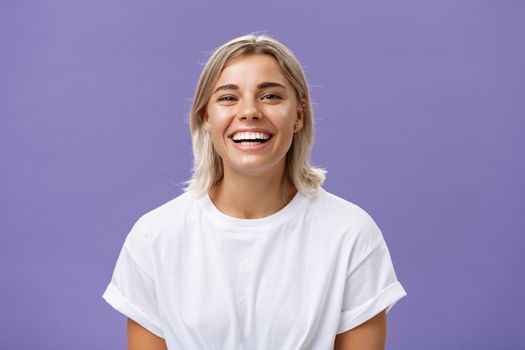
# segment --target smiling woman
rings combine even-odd
[[[314,124],[308,87],[302,68],[289,49],[271,37],[250,35],[234,39],[216,50],[204,68],[198,83],[190,115],[194,162],[193,174],[184,193],[141,217],[126,238],[104,297],[112,306],[128,317],[128,336],[130,349],[335,349],[379,350],[384,348],[386,333],[386,314],[406,293],[396,276],[387,246],[381,231],[372,218],[360,207],[325,190],[322,185],[327,171],[312,166],[310,158],[314,135]]]
[[[223,179],[217,183],[217,191],[212,198],[219,208],[224,197],[218,193],[233,193],[226,187],[238,186],[243,183],[253,190],[258,189],[260,193],[255,193],[259,199],[256,203],[248,197],[239,205],[230,206],[224,200],[224,211],[240,217],[246,216],[246,211],[256,212],[261,205],[272,208],[275,196],[268,194],[269,189],[283,193],[283,189],[273,185],[263,183],[262,178],[277,184],[283,179],[286,155],[290,148],[294,133],[301,129],[303,114],[303,104],[297,97],[293,87],[282,73],[278,63],[271,55],[242,55],[231,60],[222,72],[204,114],[204,128],[211,133],[213,148],[222,161]],[[244,212],[233,213],[236,208],[241,208]],[[242,197],[235,195],[237,201],[243,201]]]

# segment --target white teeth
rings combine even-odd
[[[256,139],[269,139],[270,135],[266,133],[260,132],[239,132],[234,135],[232,139],[235,140],[244,140],[251,139],[249,140]]]

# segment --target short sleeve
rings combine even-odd
[[[366,214],[366,221],[362,229],[358,234],[350,261],[346,279],[341,313],[337,333],[340,334],[358,326],[384,310],[388,313],[395,303],[407,294],[402,285],[397,279],[388,248],[380,230],[374,221]]]
[[[159,317],[153,274],[152,256],[148,236],[138,228],[140,224],[136,223],[126,238],[119,255],[113,272],[111,280],[103,294],[103,298],[115,309],[127,317],[132,319],[159,337],[163,337]]]

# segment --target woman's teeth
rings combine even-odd
[[[246,145],[248,146],[253,145],[257,145],[262,143],[264,142],[259,141],[251,142],[247,141],[243,141],[239,143],[242,145]]]
[[[239,132],[232,137],[233,141],[242,145],[255,145],[259,144],[264,143],[270,139],[271,135],[266,133],[260,132]]]

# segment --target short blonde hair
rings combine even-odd
[[[299,104],[303,104],[303,127],[294,134],[292,143],[286,155],[285,175],[295,186],[298,191],[310,197],[324,181],[327,171],[311,165],[311,153],[314,137],[314,121],[309,91],[304,72],[300,64],[292,52],[280,42],[266,35],[246,35],[234,39],[222,45],[211,55],[203,69],[197,85],[189,117],[194,159],[191,179],[184,182],[186,186],[183,191],[196,191],[199,197],[209,192],[214,185],[221,181],[224,175],[222,161],[213,146],[210,133],[204,129],[204,117],[209,99],[223,69],[233,58],[251,54],[272,56],[277,60],[285,76],[294,87]]]

